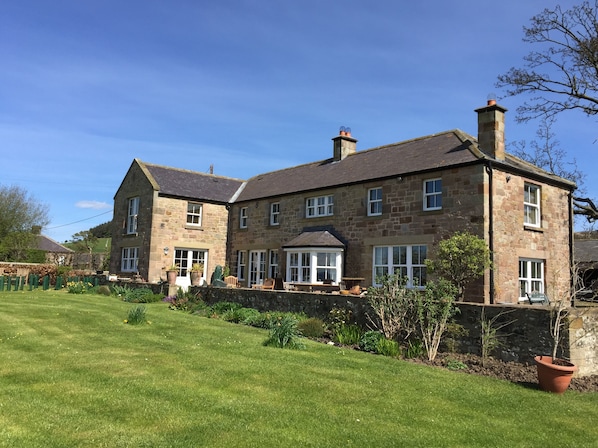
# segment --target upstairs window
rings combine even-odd
[[[311,218],[315,217],[328,216],[332,216],[334,203],[332,194],[328,196],[324,196],[309,198],[306,201],[306,217]]]
[[[132,234],[137,233],[137,229],[139,208],[139,197],[129,198],[128,203],[127,221],[126,234]]]
[[[534,227],[540,227],[540,202],[541,192],[538,186],[531,184],[525,183],[524,188],[524,225]]]
[[[279,217],[280,213],[280,203],[277,202],[275,203],[270,204],[270,225],[275,226],[279,225],[280,223]]]
[[[195,203],[188,203],[187,212],[187,216],[186,221],[188,225],[197,226],[201,226],[202,222],[202,205]]]
[[[442,209],[442,181],[439,177],[438,179],[432,179],[424,181],[423,206],[424,210],[438,210]]]
[[[378,216],[382,214],[382,188],[373,188],[368,190],[368,216]]]
[[[239,227],[242,228],[247,228],[248,218],[248,208],[243,206],[240,210]]]

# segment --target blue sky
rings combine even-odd
[[[484,106],[490,94],[496,94],[507,111],[506,137],[508,141],[534,140],[538,123],[516,124],[514,111],[524,98],[503,98],[495,86],[497,77],[513,66],[522,66],[522,57],[533,48],[520,40],[531,16],[558,3],[545,0],[486,2],[469,0],[408,2],[396,1],[249,0],[187,1],[121,0],[85,1],[5,0],[0,3],[0,179],[1,185],[19,185],[50,208],[51,223],[42,232],[60,242],[70,239],[73,234],[110,220],[113,197],[134,157],[147,162],[205,172],[213,165],[215,174],[246,179],[256,174],[331,157],[332,140],[341,126],[350,126],[361,150],[456,128],[477,135],[476,108]],[[595,120],[575,112],[562,115],[554,129],[561,146],[580,162],[596,157]],[[586,190],[591,197],[598,197],[598,177],[589,171],[595,164],[580,163],[587,173]]]

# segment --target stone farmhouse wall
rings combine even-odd
[[[380,245],[428,245],[428,257],[433,256],[434,248],[440,240],[458,231],[467,231],[490,241],[490,180],[485,165],[472,165],[432,172],[285,196],[233,204],[231,208],[231,241],[228,259],[234,273],[238,251],[263,250],[279,250],[279,271],[284,278],[286,270],[286,256],[281,247],[306,229],[321,226],[331,226],[346,242],[344,275],[348,277],[364,277],[366,286],[372,284],[373,247]],[[479,298],[488,303],[517,303],[519,295],[519,258],[545,259],[545,279],[550,294],[566,289],[569,281],[569,196],[565,190],[495,169],[492,173],[493,207],[494,297],[490,298],[490,272],[483,279],[469,286],[466,291],[466,300],[473,301]],[[523,203],[525,182],[541,185],[541,228],[524,227]],[[423,211],[423,181],[442,177],[443,189],[443,210]],[[316,218],[305,218],[305,202],[308,197],[334,194],[334,216]],[[367,200],[368,188],[383,187],[383,212],[381,216],[367,216]],[[280,202],[280,225],[272,226],[269,222],[270,204],[274,202]],[[248,225],[246,229],[239,229],[239,213],[241,207],[248,207]]]
[[[205,267],[207,278],[217,265],[224,265],[226,261],[226,244],[228,224],[228,213],[226,206],[204,202],[196,202],[202,204],[202,227],[188,226],[186,222],[188,200],[161,196],[135,163],[125,177],[114,199],[113,234],[110,273],[121,274],[120,261],[122,247],[139,247],[139,273],[142,278],[150,282],[156,282],[166,279],[166,269],[172,264],[175,248],[208,250],[208,263]],[[126,228],[128,200],[134,197],[140,197],[137,234],[126,235]],[[168,254],[163,253],[165,246],[169,248]]]
[[[569,247],[570,229],[569,225],[570,211],[569,203],[570,199],[566,190],[549,185],[539,183],[535,180],[495,170],[493,176],[494,194],[493,198],[494,218],[494,259],[495,303],[516,303],[518,296],[518,258],[545,259],[545,282],[547,286],[547,293],[552,297],[563,294],[568,288],[570,275],[569,268],[571,261]],[[528,227],[524,225],[523,207],[524,187],[525,182],[541,186],[541,228]]]

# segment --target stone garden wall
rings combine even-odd
[[[533,363],[533,357],[539,354],[550,355],[552,350],[552,339],[550,335],[550,309],[546,307],[522,305],[488,305],[469,303],[458,303],[459,312],[455,317],[455,321],[466,329],[468,334],[459,338],[458,352],[481,354],[481,317],[483,311],[486,321],[500,314],[495,323],[498,327],[503,323],[514,321],[499,331],[503,344],[492,354],[501,360],[528,363]],[[346,308],[352,311],[356,323],[367,329],[370,325],[369,315],[373,315],[366,299],[358,296],[347,296],[335,294],[320,294],[297,292],[202,287],[197,289],[206,303],[211,304],[221,301],[235,302],[260,311],[281,311],[302,312],[312,317],[318,317],[325,320],[333,308]],[[563,330],[563,340],[558,355],[571,359],[579,368],[577,376],[586,376],[598,374],[598,361],[595,356],[598,351],[598,308],[575,308],[570,311],[569,327]]]

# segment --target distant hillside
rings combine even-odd
[[[110,253],[111,245],[111,238],[98,238],[94,245],[93,250],[92,248],[92,253]],[[76,243],[68,242],[62,245],[68,248],[77,251],[78,246]]]

